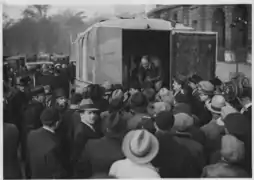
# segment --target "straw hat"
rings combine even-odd
[[[159,150],[159,143],[155,136],[146,130],[142,129],[144,130],[134,130],[129,132],[124,138],[122,145],[122,149],[125,156],[132,161],[139,164],[145,164],[150,162],[154,159],[157,154]]]
[[[213,113],[217,114],[221,114],[221,112],[222,108],[226,106],[226,102],[225,98],[221,95],[216,95],[212,98],[211,103],[208,103],[207,106],[208,110],[212,112]]]

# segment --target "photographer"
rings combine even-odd
[[[239,98],[238,99],[243,108],[241,109],[240,113],[242,114],[251,121],[252,115],[252,101],[251,103],[252,97],[252,89],[253,88],[249,87],[245,89],[244,90],[242,96]]]
[[[251,100],[252,96],[252,89],[250,85],[249,80],[244,74],[240,73],[231,75],[230,81],[226,82],[223,84],[222,93],[228,102],[236,109],[241,113],[246,116],[247,119],[251,120],[252,114],[252,104]]]

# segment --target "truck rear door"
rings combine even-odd
[[[198,32],[194,31],[188,32],[172,30],[171,37],[170,39],[171,43],[170,49],[171,73],[171,77],[176,75],[179,73],[183,75],[191,75],[195,73],[202,77],[202,78],[207,80],[213,78],[215,75],[216,60],[217,52],[217,33],[213,32]]]

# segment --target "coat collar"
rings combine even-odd
[[[89,127],[92,131],[96,132],[93,126],[87,122],[85,121],[81,121],[81,122]]]

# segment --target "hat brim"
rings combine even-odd
[[[85,108],[83,109],[78,109],[79,112],[86,111],[99,111],[99,109],[95,108]]]
[[[154,159],[157,154],[159,150],[159,143],[156,137],[149,132],[151,135],[151,143],[152,143],[150,152],[145,156],[143,157],[138,157],[133,154],[130,148],[130,142],[133,137],[134,137],[135,133],[135,131],[130,131],[124,138],[122,145],[122,150],[125,156],[132,161],[138,164],[145,164],[150,162]]]
[[[221,114],[221,111],[217,111],[213,110],[211,106],[213,105],[210,103],[209,103],[206,105],[209,111],[216,114]]]

